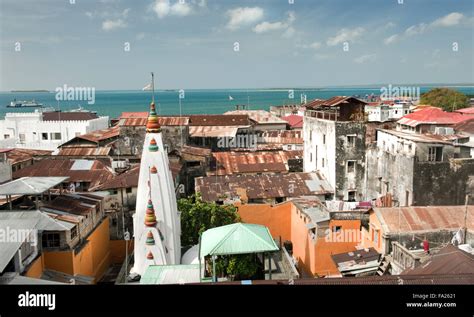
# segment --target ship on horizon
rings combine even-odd
[[[7,107],[12,108],[32,107],[43,107],[43,104],[39,103],[36,102],[35,99],[28,101],[17,101],[15,98],[14,100],[10,102],[11,103],[7,105]]]

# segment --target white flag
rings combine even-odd
[[[152,89],[152,84],[150,83],[151,84],[147,84],[142,90],[144,91],[148,91]]]

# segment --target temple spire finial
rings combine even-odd
[[[161,132],[161,128],[159,124],[158,117],[156,111],[154,93],[154,74],[155,73],[151,72],[152,82],[151,81],[152,93],[152,101],[150,105],[150,109],[148,119],[147,118],[146,131],[148,133],[157,133]]]

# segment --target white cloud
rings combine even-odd
[[[322,44],[319,42],[314,42],[310,44],[297,44],[297,47],[300,48],[307,49],[311,49],[316,50],[320,48]]]
[[[401,37],[397,34],[395,34],[391,36],[384,39],[384,44],[388,45],[394,43],[399,40],[399,37]]]
[[[124,28],[127,26],[126,22],[121,19],[116,19],[118,20],[105,20],[102,24],[102,29],[105,31],[111,31],[117,29]]]
[[[368,55],[363,55],[354,59],[355,62],[360,64],[373,61],[376,59],[376,54],[366,54]]]
[[[464,15],[460,13],[456,12],[453,12],[443,17],[439,18],[431,23],[431,26],[436,27],[448,27],[460,24],[463,19],[464,19]]]
[[[255,26],[253,29],[255,33],[264,33],[277,30],[286,30],[291,27],[291,24],[295,21],[296,17],[294,13],[295,12],[290,12],[289,11],[287,21],[269,22],[265,21]],[[288,37],[292,35],[286,34],[284,32],[284,37]],[[289,32],[294,32],[294,28],[293,30]]]
[[[405,30],[405,35],[410,36],[421,34],[424,33],[427,29],[428,27],[429,26],[424,23],[419,23],[421,24],[411,26]]]
[[[365,29],[361,27],[358,27],[354,29],[348,29],[344,28],[338,31],[338,33],[333,37],[328,38],[327,43],[328,46],[334,46],[341,43],[348,41],[354,41],[362,35],[365,31]]]
[[[263,18],[264,12],[262,8],[258,7],[241,7],[233,9],[227,11],[227,15],[230,19],[227,25],[227,29],[234,30],[241,28],[239,27],[250,25],[259,21]]]
[[[289,26],[291,27],[288,27],[282,35],[285,38],[289,38],[293,37],[296,32],[296,31],[293,27]]]
[[[197,4],[194,0],[192,3],[186,2],[180,2],[178,1],[173,4],[168,0],[155,0],[151,7],[151,8],[156,14],[160,19],[164,18],[170,15],[174,16],[178,16],[182,17],[190,15],[194,13],[193,5],[195,4],[200,7],[206,7],[206,1],[202,1]]]

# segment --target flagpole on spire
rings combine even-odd
[[[151,76],[152,80],[151,79],[152,91],[152,101],[154,104],[155,99],[154,98],[154,74],[155,73],[151,72]]]

